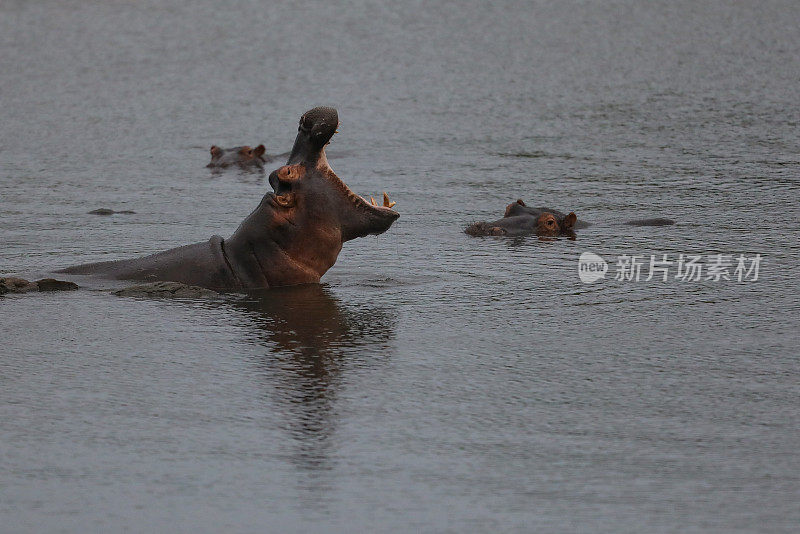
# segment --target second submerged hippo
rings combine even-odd
[[[263,170],[264,164],[273,160],[265,154],[265,145],[261,144],[254,148],[247,146],[239,146],[231,148],[222,148],[214,145],[210,148],[211,160],[207,167],[210,168],[224,168],[232,166],[236,166],[246,169],[258,169]]]
[[[578,219],[574,212],[566,214],[558,210],[541,207],[529,207],[520,199],[506,207],[504,217],[496,221],[490,222],[481,221],[471,224],[465,229],[465,233],[474,236],[509,236],[536,235],[542,237],[551,237],[562,236],[575,237],[574,230],[588,227],[592,224]],[[637,226],[663,226],[675,224],[673,220],[664,218],[653,218],[627,221],[621,224]]]

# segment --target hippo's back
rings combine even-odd
[[[166,281],[176,282],[213,289],[238,289],[238,282],[232,273],[224,254],[224,240],[219,236],[214,236],[207,241],[179,247],[140,258],[85,264],[69,267],[58,272],[72,274],[96,275],[100,277],[123,280]]]

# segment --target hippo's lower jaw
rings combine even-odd
[[[391,208],[397,203],[390,201],[387,193],[383,193],[383,205],[378,205],[373,198],[371,203],[366,201],[363,197],[355,194],[330,168],[325,160],[321,171],[325,178],[335,188],[343,193],[348,203],[340,208],[342,212],[348,215],[342,219],[342,241],[345,242],[360,237],[364,237],[368,235],[379,235],[388,230],[399,217],[399,213]]]
[[[344,242],[358,237],[385,232],[400,215],[389,206],[372,205],[351,191],[329,166],[324,149],[338,125],[338,114],[334,108],[315,108],[303,116],[289,163],[270,174],[269,182],[273,189],[264,196],[259,205],[241,224],[227,241],[216,235],[206,242],[180,247],[142,258],[75,266],[61,271],[76,274],[95,274],[117,279],[176,282],[218,290],[257,289],[316,282],[335,262]]]

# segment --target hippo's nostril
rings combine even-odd
[[[301,118],[300,125],[301,129],[305,131],[310,131],[312,130],[314,125],[314,119],[305,115]]]

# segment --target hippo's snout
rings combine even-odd
[[[308,135],[317,146],[325,146],[334,134],[335,134],[339,124],[338,113],[335,108],[327,107],[317,107],[307,112],[301,117],[299,125],[299,131]]]

